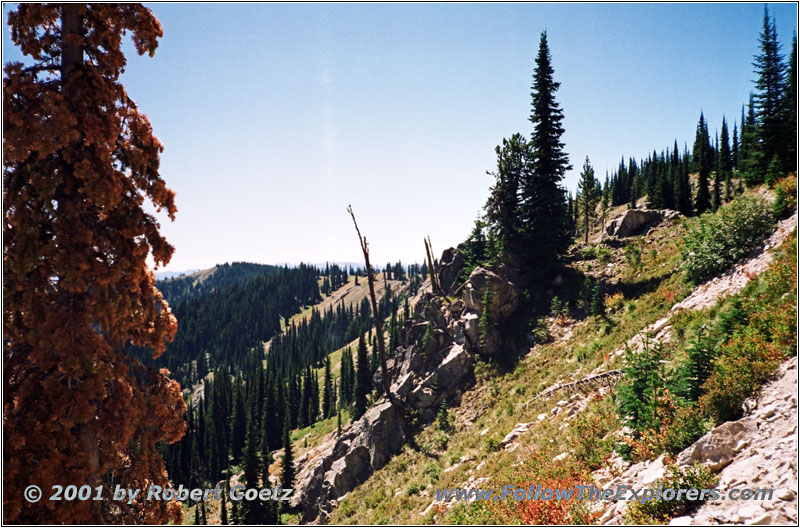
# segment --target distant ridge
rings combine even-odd
[[[157,280],[161,280],[173,278],[183,275],[186,275],[194,273],[198,271],[198,269],[190,269],[183,271],[161,271],[155,273]]]

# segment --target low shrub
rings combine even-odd
[[[678,500],[651,500],[643,503],[639,502],[631,503],[627,511],[626,520],[629,524],[666,524],[670,519],[683,514],[705,501],[700,499],[690,500],[684,495]],[[714,489],[718,481],[718,477],[700,463],[683,470],[674,465],[668,466],[666,476],[655,483],[652,488],[663,486],[664,490],[670,489],[674,490],[687,489]]]
[[[604,298],[605,311],[610,314],[615,312],[621,309],[624,305],[625,301],[624,294],[619,291],[612,294],[607,294]]]
[[[797,190],[797,179],[795,175],[791,174],[781,180],[776,184],[774,189],[775,195],[775,200],[772,205],[773,215],[778,219],[782,219],[788,217],[797,206],[796,196]]]
[[[525,500],[517,501],[508,497],[504,500],[493,500],[484,503],[493,514],[494,524],[566,525],[573,524],[592,524],[599,515],[588,511],[589,501],[577,501],[577,491],[569,498],[542,500]],[[579,485],[588,485],[592,480],[591,474],[569,457],[563,460],[553,461],[550,456],[536,451],[524,463],[509,469],[503,477],[503,484],[529,490],[531,485],[556,490],[574,488]],[[502,486],[495,486],[495,494],[502,490]]]
[[[597,257],[597,249],[593,246],[588,246],[583,248],[579,251],[579,255],[582,260],[591,260]]]
[[[747,326],[743,331],[737,332],[732,339],[721,346],[720,356],[715,363],[713,373],[702,387],[704,393],[699,402],[705,414],[714,418],[717,423],[738,419],[741,415],[743,403],[767,380],[784,358],[783,354],[752,327]]]
[[[594,409],[590,409],[578,415],[570,429],[575,458],[585,467],[591,471],[600,468],[613,451],[614,441],[610,434],[618,425],[615,414],[610,406],[599,403]]]
[[[697,404],[691,404],[686,406],[678,408],[670,423],[665,427],[662,436],[662,444],[665,451],[673,455],[676,455],[691,445],[709,431],[711,427],[709,421],[698,408]]]
[[[761,245],[764,239],[772,232],[774,225],[771,208],[762,196],[744,195],[720,207],[718,211],[702,215],[689,229],[683,240],[681,251],[681,266],[690,282],[698,283],[727,270],[743,257]]]

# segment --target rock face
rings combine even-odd
[[[483,301],[487,288],[491,288],[491,300],[490,315],[493,320],[497,321],[506,318],[514,312],[519,305],[520,297],[520,289],[508,279],[500,275],[496,271],[478,266],[470,275],[463,292],[463,300],[467,308],[479,313],[483,311]]]
[[[463,270],[464,262],[463,252],[455,248],[448,248],[443,253],[440,259],[438,277],[441,288],[450,295],[454,295],[457,288],[457,280]]]
[[[624,213],[615,219],[611,220],[606,229],[606,234],[611,237],[615,237],[622,238],[646,233],[649,229],[659,224],[666,219],[674,219],[681,215],[677,211],[667,210],[629,209]]]
[[[301,504],[303,522],[312,522],[320,515],[323,522],[342,497],[364,481],[376,470],[384,466],[409,439],[411,423],[406,413],[415,412],[427,423],[434,419],[443,400],[457,401],[461,389],[473,381],[473,353],[464,333],[459,311],[453,312],[443,299],[425,293],[414,307],[414,313],[419,314],[422,321],[407,321],[404,330],[404,343],[387,362],[387,370],[390,374],[390,391],[397,404],[393,404],[385,396],[369,408],[363,417],[346,428],[338,438],[332,438],[329,445],[298,471],[295,504]],[[422,338],[430,322],[437,340],[433,350],[423,350]],[[379,369],[375,381],[379,386],[382,382]]]
[[[477,267],[470,275],[463,289],[462,299],[465,307],[465,311],[460,322],[469,345],[476,351],[484,355],[490,356],[504,353],[508,336],[501,330],[501,324],[515,313],[520,304],[521,290],[515,282],[514,274],[503,269],[492,269]],[[491,305],[488,309],[490,323],[489,328],[485,329],[486,335],[481,336],[479,325],[480,317],[485,308],[483,304],[487,290],[491,290]]]
[[[386,362],[392,403],[384,396],[368,409],[363,417],[346,428],[338,438],[332,433],[328,443],[317,449],[317,454],[305,462],[298,471],[294,504],[302,507],[302,522],[325,521],[328,515],[343,497],[389,461],[413,435],[411,415],[416,415],[426,422],[433,422],[444,398],[451,403],[457,402],[463,389],[474,382],[473,364],[475,352],[491,354],[500,349],[503,337],[499,330],[493,330],[481,339],[479,323],[485,291],[491,288],[490,320],[498,325],[517,310],[520,302],[520,291],[510,270],[478,268],[471,273],[460,299],[453,301],[427,293],[422,294],[412,307],[414,318],[405,322],[402,334],[402,344]],[[454,295],[458,277],[463,267],[463,256],[459,250],[451,248],[442,254],[439,280],[442,288]],[[433,330],[434,342],[423,346],[423,338],[429,327]],[[382,386],[382,374],[379,368],[374,379],[377,386]]]
[[[756,398],[745,403],[746,416],[739,420],[725,423],[713,429],[676,457],[676,464],[683,467],[700,462],[719,475],[718,489],[724,492],[734,489],[774,489],[773,498],[764,500],[721,500],[707,501],[695,511],[673,520],[670,524],[684,525],[748,524],[798,525],[798,490],[797,455],[798,442],[797,419],[797,357],[782,364],[775,379],[762,387]],[[666,465],[663,456],[653,461],[643,462],[624,468],[624,462],[618,460],[622,475],[607,482],[598,473],[595,480],[606,488],[624,484],[634,488],[649,487],[665,474]],[[602,505],[604,510],[599,520],[601,524],[623,524],[628,503],[623,500]]]

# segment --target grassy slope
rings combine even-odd
[[[465,394],[461,408],[451,410],[455,428],[443,438],[434,424],[422,431],[418,440],[423,449],[417,453],[407,448],[350,494],[334,512],[331,523],[344,524],[431,523],[436,509],[421,514],[433,499],[435,488],[458,487],[471,477],[487,477],[497,483],[508,484],[507,470],[534,451],[553,457],[566,450],[567,439],[574,434],[559,429],[564,422],[560,417],[538,421],[540,413],[549,413],[558,396],[548,401],[537,401],[527,406],[521,405],[552,384],[581,378],[605,361],[621,344],[661,316],[690,289],[681,286],[676,269],[679,257],[677,240],[684,229],[677,225],[645,236],[642,266],[638,272],[621,258],[622,249],[616,250],[617,255],[576,262],[574,266],[589,274],[597,274],[613,263],[613,279],[620,279],[619,289],[635,292],[618,311],[607,318],[593,317],[574,323],[572,334],[568,339],[534,347],[511,372],[499,374],[486,364],[479,363],[477,369],[479,380],[476,386]],[[520,438],[520,448],[512,453],[497,449],[497,443],[520,422],[538,422],[534,429]],[[456,522],[466,520],[441,514],[436,522]],[[607,415],[610,405],[608,398],[596,406]],[[474,423],[464,417],[481,414]],[[461,456],[471,460],[460,463]],[[618,367],[610,363],[609,369]]]

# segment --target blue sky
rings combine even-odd
[[[131,54],[122,83],[152,121],[155,133],[165,145],[161,174],[177,195],[177,221],[163,220],[162,229],[177,251],[167,269],[204,268],[223,261],[284,262],[359,261],[361,252],[345,206],[351,202],[371,246],[374,263],[423,261],[423,236],[430,234],[436,253],[464,239],[486,200],[495,164],[494,146],[517,131],[528,135],[531,76],[541,31],[547,31],[566,129],[563,139],[573,167],[564,184],[574,191],[583,159],[588,155],[599,177],[617,166],[622,155],[640,157],[673,144],[691,143],[701,109],[715,130],[725,114],[732,125],[753,86],[753,62],[765,4],[155,4],[150,6],[165,29],[154,59]],[[788,53],[797,18],[796,4],[770,4],[784,52]],[[3,33],[3,61],[19,59],[6,27]]]

